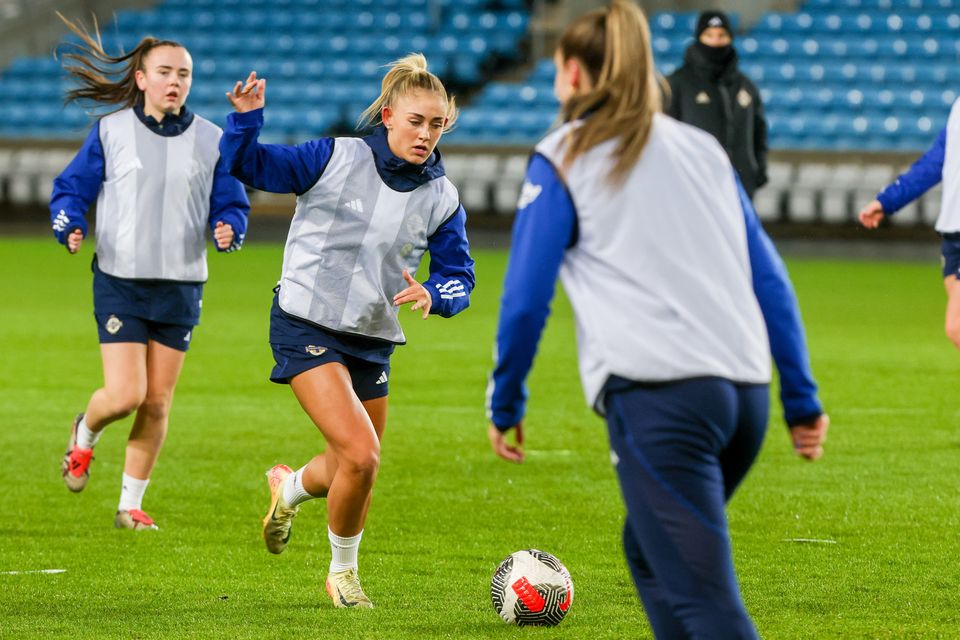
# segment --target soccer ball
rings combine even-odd
[[[491,596],[494,609],[505,622],[518,625],[553,626],[559,624],[568,612],[573,600],[574,590],[571,576],[563,564],[554,555],[535,549],[528,549],[515,552],[502,561],[493,574],[491,584]]]

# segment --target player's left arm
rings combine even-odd
[[[241,182],[230,174],[221,158],[216,164],[210,198],[210,211],[208,223],[214,235],[215,245],[218,252],[232,252],[241,249],[247,230],[250,206],[246,192]]]
[[[430,256],[429,271],[430,275],[423,285],[432,299],[429,313],[447,317],[453,316],[467,308],[470,302],[470,295],[475,285],[474,261],[470,255],[468,239],[466,233],[466,212],[460,204],[455,213],[438,228],[428,239],[428,249]]]
[[[771,350],[780,378],[780,396],[785,420],[790,428],[795,449],[799,455],[811,459],[820,457],[829,421],[818,398],[817,387],[810,364],[805,334],[797,298],[786,269],[775,247],[763,229],[747,194],[737,178],[737,186],[746,226],[748,248],[754,291],[766,324]]]

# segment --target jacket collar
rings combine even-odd
[[[377,126],[370,135],[363,137],[364,142],[372,149],[378,172],[386,184],[394,190],[404,192],[411,191],[428,182],[445,175],[445,171],[439,149],[435,148],[430,157],[422,165],[411,163],[397,156],[390,150],[387,140],[387,133],[385,127]]]
[[[146,115],[141,104],[134,105],[134,111],[140,121],[152,131],[158,135],[165,137],[174,137],[183,133],[192,123],[195,115],[187,109],[186,105],[182,106],[179,114],[175,115],[170,113],[165,114],[160,123],[152,116]]]
[[[684,60],[685,64],[690,66],[694,71],[710,80],[728,80],[737,76],[739,59],[736,49],[731,46],[725,58],[718,60],[710,59],[705,53],[706,46],[694,41],[685,52]]]

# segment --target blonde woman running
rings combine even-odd
[[[378,125],[364,138],[324,138],[293,146],[259,144],[257,140],[263,121],[267,81],[253,72],[227,95],[237,112],[230,115],[220,149],[233,175],[249,185],[266,191],[297,194],[297,202],[284,253],[282,273],[271,311],[270,340],[276,363],[270,380],[289,384],[307,415],[326,440],[326,450],[295,471],[281,464],[267,472],[272,501],[262,527],[268,551],[281,554],[289,541],[292,522],[302,502],[325,496],[328,502],[328,534],[332,556],[325,587],[335,607],[373,607],[358,579],[358,550],[380,460],[380,450],[386,422],[391,353],[406,340],[397,319],[398,306],[410,303],[426,319],[430,313],[449,318],[467,307],[475,278],[465,230],[466,215],[454,186],[446,177],[437,142],[457,117],[456,105],[421,55],[410,55],[394,63],[383,80],[381,96],[362,114],[361,122]],[[423,254],[430,250],[429,276],[422,284],[414,278]]]

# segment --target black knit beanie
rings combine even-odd
[[[695,37],[698,41],[701,34],[707,29],[713,27],[723,27],[733,38],[733,31],[728,17],[724,12],[712,10],[702,12],[697,20]]]

